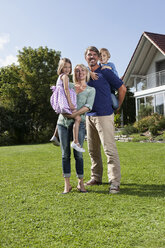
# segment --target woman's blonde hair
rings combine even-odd
[[[87,75],[86,77],[86,81],[87,83],[90,79],[90,73],[87,67],[83,64],[77,64],[74,69],[73,76],[73,82],[75,83],[79,82],[78,81],[76,77],[76,68],[79,66],[86,71]]]
[[[69,63],[71,66],[71,70],[69,74],[71,74],[72,70],[72,66],[71,61],[67,58],[64,58],[60,59],[58,66],[57,73],[59,76],[62,72],[63,67],[64,69],[65,63]]]
[[[108,59],[112,56],[111,55],[108,49],[104,48],[100,48],[102,49],[99,49],[99,53],[104,52],[106,52]]]

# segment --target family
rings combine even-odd
[[[76,65],[73,72],[73,83],[69,83],[69,76],[72,72],[72,65],[70,60],[66,58],[60,60],[57,73],[59,75],[56,86],[51,87],[53,93],[50,100],[52,107],[59,116],[56,129],[51,141],[55,142],[57,146],[60,144],[62,152],[62,167],[65,184],[63,194],[71,193],[72,187],[70,184],[71,168],[71,148],[72,146],[75,161],[75,165],[78,181],[77,190],[82,193],[87,193],[86,186],[98,185],[102,184],[103,166],[101,155],[101,144],[107,158],[108,174],[109,183],[110,183],[109,193],[114,194],[120,192],[120,182],[121,176],[120,167],[120,163],[115,141],[114,136],[114,108],[120,109],[126,93],[126,88],[123,82],[119,78],[114,64],[109,62],[110,54],[108,50],[104,48],[99,50],[93,46],[89,46],[85,52],[85,59],[88,65],[88,67],[82,64]],[[88,182],[84,183],[83,179],[84,173],[83,151],[84,153],[83,144],[86,133],[87,135],[88,150],[91,160],[91,178]],[[118,101],[114,95],[114,91],[118,91]]]

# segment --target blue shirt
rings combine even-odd
[[[99,67],[96,71],[95,69],[95,73],[97,73],[99,78],[97,80],[93,80],[91,79],[88,83],[88,85],[95,88],[96,92],[96,94],[92,110],[85,115],[89,116],[104,116],[113,114],[114,111],[112,107],[111,88],[111,87],[116,89],[120,88],[123,83],[112,71],[113,70],[105,69],[101,70],[101,67]]]
[[[115,63],[109,62],[105,64],[99,64],[102,66],[110,66],[112,69],[113,73],[115,73],[115,75],[119,77],[118,74],[118,73],[114,64]]]

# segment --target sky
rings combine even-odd
[[[111,55],[110,61],[114,63],[120,77],[124,74],[130,60],[139,40],[144,31],[162,34],[165,34],[165,0],[87,0],[0,0],[0,67],[9,65],[12,63],[17,63],[17,59],[18,51],[23,49],[23,47],[31,47],[34,49],[41,46],[61,52],[61,57],[68,57],[72,62],[73,67],[77,64],[82,63],[87,65],[84,56],[85,49],[89,46],[96,46],[98,49],[104,47],[110,51]]]

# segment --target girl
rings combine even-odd
[[[53,92],[52,97],[51,95],[50,102],[52,107],[55,111],[56,113],[61,114],[71,114],[75,112],[77,107],[77,98],[76,94],[74,90],[69,88],[69,74],[71,74],[72,70],[72,66],[71,61],[67,58],[62,58],[59,62],[57,73],[59,75],[56,86],[52,86],[51,88]],[[81,119],[80,115],[75,115],[77,116],[73,119],[75,120],[73,127],[73,142],[71,143],[71,147],[76,150],[80,152],[85,152],[85,151],[80,145],[78,139],[79,127],[81,120]],[[55,130],[55,138],[53,137],[52,136],[51,141],[56,140],[57,132],[57,130]]]

